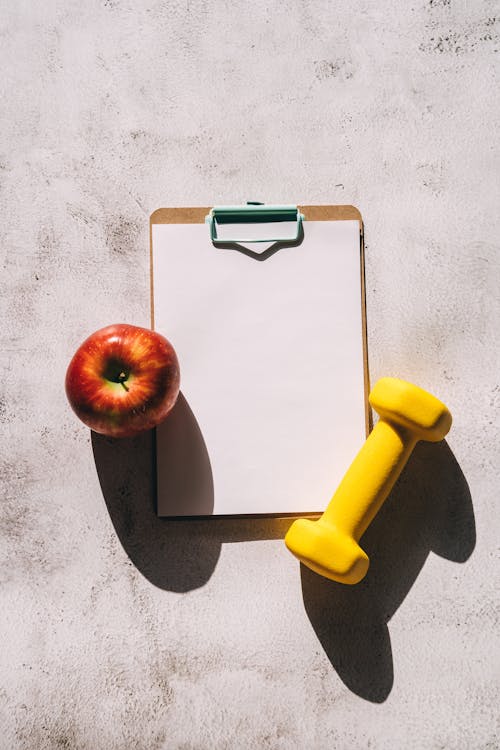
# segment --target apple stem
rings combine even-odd
[[[118,380],[118,381],[128,393],[129,389],[126,385],[124,381],[127,379],[127,375],[123,371],[119,373]]]

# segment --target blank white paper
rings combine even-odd
[[[283,248],[261,261],[234,249],[215,248],[210,241],[206,224],[158,224],[152,226],[155,329],[169,339],[178,353],[181,371],[181,396],[171,415],[157,429],[157,511],[160,516],[321,513],[365,439],[364,373],[359,223],[355,221],[305,222],[303,244]]]

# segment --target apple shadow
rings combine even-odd
[[[159,588],[182,593],[201,587],[208,581],[216,567],[223,543],[283,538],[292,520],[268,517],[232,518],[221,517],[201,518],[165,518],[157,516],[156,475],[156,431],[153,430],[128,439],[111,438],[92,432],[91,438],[96,468],[104,499],[116,533],[127,555],[142,575]],[[163,460],[167,461],[167,488],[163,487],[163,492],[179,493],[190,513],[196,509],[207,516],[213,511],[213,481],[208,454],[199,426],[184,396],[180,394],[175,407],[162,425],[164,447],[171,447],[171,452],[162,452]]]
[[[476,540],[474,515],[470,491],[464,476],[446,441],[437,444],[419,443],[390,496],[361,540],[361,545],[370,557],[370,568],[364,580],[353,587],[327,580],[301,564],[301,580],[305,609],[315,632],[329,660],[341,679],[351,691],[368,701],[380,703],[386,700],[393,686],[393,666],[391,644],[387,623],[406,597],[431,551],[453,562],[464,563],[473,552]]]
[[[166,419],[155,430],[155,454],[158,480],[156,498],[156,510],[158,515],[164,517],[179,516],[179,508],[184,516],[212,516],[214,507],[214,484],[209,455],[201,429],[184,395],[180,392],[174,407]]]

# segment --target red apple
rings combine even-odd
[[[114,437],[128,437],[153,428],[164,420],[175,404],[179,391],[180,378],[179,363],[174,349],[168,340],[155,331],[126,324],[115,324],[99,330],[86,339],[76,352],[68,367],[65,384],[69,403],[79,418],[95,432]]]

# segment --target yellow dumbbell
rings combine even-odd
[[[395,378],[383,378],[377,382],[369,396],[370,404],[381,417],[351,465],[323,515],[317,520],[299,519],[293,523],[286,535],[285,542],[290,551],[302,562],[316,572],[332,580],[349,584],[358,583],[365,575],[369,566],[369,558],[357,543],[385,500],[406,463],[414,447],[419,440],[435,442],[442,440],[450,429],[452,420],[450,412],[442,402],[417,386]]]

